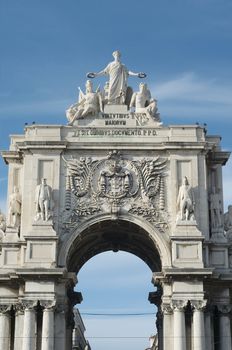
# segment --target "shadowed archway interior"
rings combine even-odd
[[[80,233],[71,247],[68,255],[67,264],[68,271],[76,272],[77,273],[86,262],[94,256],[100,253],[111,250],[115,252],[119,251],[119,250],[131,253],[142,259],[150,268],[154,272],[161,271],[161,262],[159,253],[153,241],[148,233],[141,227],[131,222],[120,220],[115,221],[111,220],[97,223],[92,225]]]

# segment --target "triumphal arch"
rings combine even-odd
[[[0,294],[0,350],[72,350],[73,305],[81,302],[81,293],[74,291],[78,270],[94,255],[109,250],[122,250],[133,253],[145,261],[152,271],[154,290],[149,296],[149,300],[158,306],[157,325],[160,350],[231,350],[232,232],[232,206],[224,215],[223,200],[222,166],[226,164],[230,154],[221,150],[219,136],[208,136],[205,128],[198,125],[166,125],[160,116],[157,105],[144,79],[147,74],[131,72],[121,61],[119,51],[114,51],[114,60],[98,73],[88,72],[84,92],[80,88],[78,101],[67,109],[66,114],[68,121],[67,125],[26,125],[24,135],[12,135],[9,151],[3,151],[2,155],[9,168],[8,195],[8,211],[6,218],[1,213]],[[101,74],[109,78],[103,88],[97,88]],[[129,84],[132,80],[136,81],[141,82],[134,92]]]

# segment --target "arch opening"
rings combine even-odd
[[[83,300],[81,304],[76,306],[79,310],[86,329],[86,336],[92,348],[97,350],[110,348],[113,349],[128,347],[138,350],[149,346],[149,336],[156,334],[156,314],[157,308],[148,301],[148,295],[154,288],[151,283],[151,271],[147,265],[139,258],[133,254],[121,251],[116,254],[112,252],[108,251],[93,257],[83,265],[78,274],[78,282],[77,289],[80,290],[83,296]]]
[[[134,254],[148,265],[152,272],[157,272],[162,270],[162,264],[159,252],[150,234],[142,227],[130,221],[120,220],[115,221],[113,220],[105,220],[93,224],[81,231],[71,245],[67,257],[66,264],[68,271],[78,273],[82,266],[95,255],[108,251],[118,252],[119,251],[123,251]]]

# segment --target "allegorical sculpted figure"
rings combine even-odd
[[[227,211],[224,215],[224,229],[226,232],[227,233],[231,233],[232,235],[232,205],[229,205],[228,208],[228,213]]]
[[[209,196],[210,207],[211,225],[212,228],[217,228],[222,226],[221,213],[222,210],[221,205],[221,201],[220,194],[216,192],[216,190],[214,186],[212,189],[212,192]]]
[[[5,232],[6,228],[6,221],[5,216],[1,211],[0,209],[0,231],[1,231]]]
[[[19,190],[17,186],[14,186],[13,193],[10,195],[9,200],[9,213],[8,218],[9,216],[9,222],[8,226],[10,227],[17,228],[20,226],[21,206],[21,196],[19,192]]]
[[[195,203],[193,190],[191,186],[190,186],[187,178],[186,175],[183,179],[183,183],[180,187],[178,196],[177,201],[177,206],[180,211],[180,216],[181,220],[187,221],[190,220],[194,220],[194,209]]]
[[[89,80],[87,80],[86,85],[86,91],[85,95],[80,89],[79,100],[79,102],[70,106],[68,110],[66,112],[67,119],[69,120],[69,125],[72,125],[75,120],[86,117],[86,116],[91,114],[93,115],[98,113],[103,110],[102,100],[101,95],[99,92],[94,92],[92,82]]]
[[[146,73],[136,73],[129,71],[125,65],[121,63],[120,59],[121,55],[119,51],[114,51],[113,53],[114,61],[108,64],[105,69],[99,72],[95,73],[92,72],[87,74],[87,78],[94,78],[98,76],[109,75],[108,102],[110,104],[124,104],[126,100],[127,82],[128,76],[136,76],[140,78],[146,77]]]
[[[151,117],[157,120],[158,121],[160,121],[160,117],[158,111],[157,104],[157,100],[151,98],[151,94],[149,89],[148,89],[146,84],[142,83],[140,83],[138,92],[133,93],[130,104],[130,108],[136,107],[135,108],[135,112],[138,113],[146,113],[146,115]]]
[[[52,192],[51,187],[46,183],[46,179],[42,177],[41,183],[36,188],[35,194],[36,212],[36,220],[39,220],[48,221],[50,217],[51,204],[52,196],[51,197]]]
[[[139,86],[139,91],[133,93],[130,104],[130,108],[135,107],[135,112],[137,113],[144,112],[144,108],[148,106],[150,102],[151,98],[151,94],[150,91],[145,83],[140,83]]]

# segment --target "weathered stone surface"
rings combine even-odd
[[[141,85],[139,91],[134,93],[127,87],[127,76],[123,78],[117,70],[113,86],[112,65],[102,72],[111,76],[103,91],[94,91],[90,82],[87,91],[69,111],[70,125],[36,125],[26,126],[24,135],[12,135],[10,150],[1,153],[9,168],[8,197],[9,209],[6,220],[2,213],[0,219],[0,334],[10,333],[10,317],[15,317],[16,336],[22,332],[27,340],[14,342],[17,347],[29,350],[37,343],[42,341],[42,349],[69,350],[73,325],[72,306],[82,299],[81,294],[72,290],[77,281],[75,274],[88,259],[97,254],[110,249],[114,251],[121,249],[135,254],[147,263],[154,274],[154,283],[158,288],[158,318],[159,340],[164,349],[186,350],[186,344],[192,343],[192,349],[213,349],[212,333],[213,325],[220,314],[220,335],[230,337],[230,313],[222,310],[230,307],[232,270],[231,221],[230,207],[224,217],[222,205],[223,191],[221,178],[222,168],[229,156],[228,152],[221,151],[219,137],[205,135],[205,129],[197,125],[176,125],[164,126],[160,121],[156,105],[149,109],[153,100],[147,86]],[[63,334],[63,342],[57,342],[57,334]],[[117,53],[114,62],[122,66]],[[202,340],[195,342],[190,333]],[[118,87],[120,79],[123,83],[121,92]],[[91,79],[100,73],[89,74]],[[35,333],[37,321],[40,329]],[[223,343],[228,348],[230,340]],[[44,339],[36,340],[43,333]],[[140,73],[132,73],[138,76],[145,77]],[[9,345],[1,341],[4,348]]]

